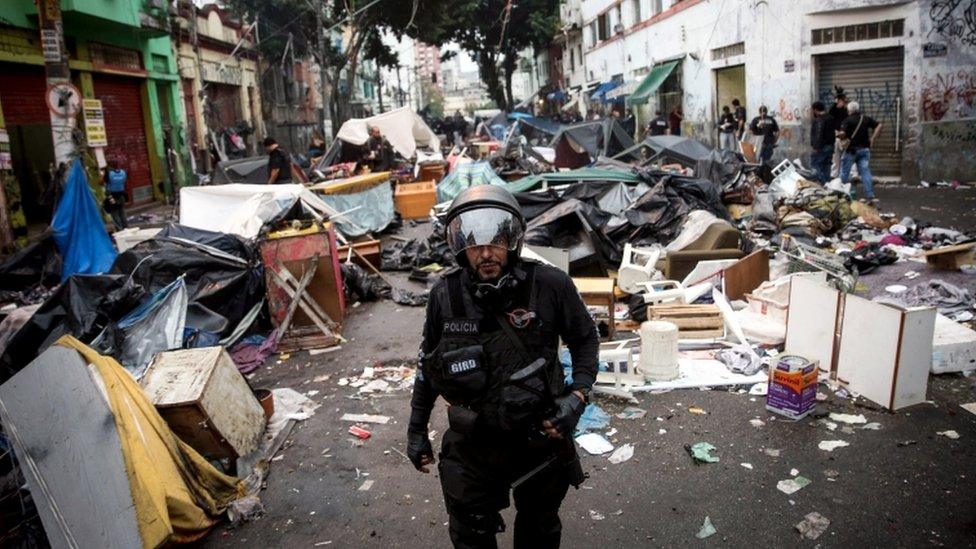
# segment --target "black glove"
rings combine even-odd
[[[555,399],[556,410],[553,416],[548,419],[550,423],[558,432],[567,437],[571,435],[584,411],[586,404],[579,396],[573,393],[570,393]]]
[[[407,456],[414,465],[417,470],[420,470],[423,465],[421,460],[425,457],[433,458],[433,452],[427,432],[412,431],[408,431],[408,435]]]

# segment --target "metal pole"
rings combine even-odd
[[[319,116],[319,130],[326,139],[333,137],[325,135],[325,126],[327,103],[327,81],[326,76],[327,72],[326,59],[327,47],[326,36],[329,31],[323,28],[322,15],[325,9],[325,0],[319,0],[316,11],[316,27],[319,33],[318,39],[320,64],[320,92],[322,107]]]

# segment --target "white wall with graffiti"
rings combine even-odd
[[[622,72],[625,81],[637,80],[659,62],[680,57],[684,116],[681,132],[714,144],[718,140],[715,125],[721,105],[715,104],[719,96],[717,71],[729,66],[744,65],[744,103],[751,119],[762,104],[767,106],[782,128],[775,159],[809,157],[810,103],[819,99],[830,105],[833,91],[819,82],[824,64],[840,55],[856,61],[857,57],[895,51],[900,67],[888,67],[901,77],[873,83],[871,87],[845,86],[846,93],[860,102],[865,112],[885,124],[902,181],[976,180],[976,0],[742,0],[731,2],[687,0],[643,23],[627,20],[629,1],[622,2],[624,30],[604,43],[585,42],[586,65],[600,81]],[[614,2],[599,1],[595,11],[584,0],[584,26],[599,11],[613,10]]]

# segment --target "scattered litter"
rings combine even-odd
[[[943,436],[950,439],[955,440],[959,439],[960,435],[954,430],[948,430],[946,431],[937,432],[937,435]]]
[[[343,377],[339,379],[338,384],[340,386],[345,386],[349,385],[349,381],[348,378]]]
[[[358,491],[369,491],[372,486],[374,482],[374,480],[369,479],[371,480],[366,480],[359,486]]]
[[[628,406],[620,412],[616,414],[616,417],[620,419],[639,419],[643,418],[646,414],[646,410],[636,407]]]
[[[740,463],[741,466],[749,470],[753,470],[753,465],[749,463]]]
[[[586,406],[582,415],[576,427],[575,434],[580,435],[588,431],[592,431],[605,429],[609,425],[610,419],[610,415],[597,405],[593,403]]]
[[[659,436],[660,435],[663,435],[667,433],[667,430],[662,428],[658,431]]]
[[[835,449],[838,448],[849,446],[848,442],[841,440],[826,440],[820,442],[818,446],[820,450],[831,452]]]
[[[337,346],[329,347],[327,348],[309,349],[308,352],[310,356],[315,356],[321,354],[329,353],[342,349],[341,345]]]
[[[699,539],[704,539],[709,537],[717,533],[717,531],[710,520],[709,516],[706,516],[699,531],[695,536]]]
[[[976,402],[972,402],[974,403],[969,403],[959,405],[963,408],[963,409],[971,413],[976,414]]]
[[[311,398],[317,395],[321,391],[315,390],[310,390],[304,393],[307,397]]]
[[[790,475],[793,477],[795,477],[799,475],[799,470],[795,468],[792,468],[790,471]]]
[[[615,449],[608,459],[613,464],[620,464],[630,459],[634,453],[634,448],[633,444],[627,443]]]
[[[351,426],[348,431],[350,435],[351,434],[355,436],[360,439],[365,440],[371,438],[371,432],[365,429],[355,426]]]
[[[377,392],[386,392],[390,390],[390,384],[386,380],[380,379],[374,379],[359,388],[359,393],[365,393],[365,394]]]
[[[691,406],[688,410],[690,413],[698,415],[707,415],[707,412],[702,408],[695,406]]]
[[[749,390],[749,394],[755,396],[763,396],[767,395],[768,391],[768,382],[761,382],[753,385]]]
[[[905,447],[917,444],[917,441],[913,440],[907,440],[903,441],[899,441],[897,444],[898,447]]]
[[[754,427],[758,428],[763,426],[766,424],[761,419],[755,418],[751,419],[749,423]]]
[[[285,361],[283,360],[287,360],[291,357],[290,353],[282,353],[279,355],[279,359]]]
[[[863,424],[867,423],[867,420],[863,414],[857,414],[859,415],[836,413],[830,413],[829,415],[830,419],[839,422],[849,424]]]
[[[613,446],[603,435],[596,433],[587,433],[580,436],[575,439],[578,444],[591,455],[600,455],[614,450]]]
[[[326,381],[330,379],[331,378],[331,374],[324,374],[326,375],[317,376],[312,379],[312,381],[317,383]]]
[[[820,424],[821,424],[831,431],[835,431],[837,429],[838,425],[837,423],[833,422],[824,419],[820,419]]]
[[[780,449],[773,449],[765,448],[761,451],[767,455],[771,457],[780,457],[781,451]]]
[[[815,540],[827,530],[831,521],[817,512],[811,512],[805,516],[803,521],[794,526],[806,539]]]
[[[601,513],[597,511],[591,509],[590,511],[589,509],[589,515],[592,520],[604,520],[605,516]]]
[[[710,452],[717,450],[713,445],[707,442],[701,442],[688,446],[686,444],[686,449],[696,462],[697,463],[715,463],[721,460],[716,456],[712,456]]]
[[[782,480],[777,483],[777,489],[785,494],[790,495],[798,491],[811,483],[811,480],[802,476],[798,476],[794,478]]]
[[[841,475],[840,474],[837,470],[829,469],[828,469],[823,471],[823,473],[828,480],[834,480]]]
[[[389,416],[368,414],[356,414],[346,413],[339,419],[342,421],[347,421],[359,423],[387,424],[391,418]]]
[[[315,543],[314,546],[316,547],[329,545],[333,542],[330,540],[326,541],[324,541]]]
[[[880,430],[881,428],[881,424],[877,422],[872,422],[862,425],[861,428],[863,430]]]
[[[899,294],[904,292],[908,290],[907,286],[899,284],[890,285],[884,288],[889,293],[895,294]]]
[[[604,436],[608,437],[612,437],[619,431],[615,428],[611,428],[611,429],[605,432]]]

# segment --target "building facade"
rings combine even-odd
[[[176,61],[169,33],[169,15],[166,2],[124,0],[125,9],[120,9],[120,0],[61,0],[61,24],[71,83],[85,99],[100,100],[107,144],[86,149],[102,163],[115,161],[130,173],[125,194],[130,205],[172,198],[176,187],[188,181],[183,109]],[[49,223],[53,203],[55,162],[67,159],[63,151],[84,152],[85,142],[69,130],[52,129],[45,66],[46,53],[38,26],[38,9],[32,0],[6,0],[0,3],[0,107],[5,145],[0,170],[6,169],[6,195],[16,236],[23,236],[27,225]]]
[[[258,153],[259,146],[258,139],[266,134],[260,106],[261,96],[258,81],[258,55],[253,46],[253,29],[236,20],[225,10],[213,3],[198,8],[192,2],[180,1],[173,34],[178,50],[179,73],[181,80],[181,94],[187,118],[186,133],[192,154],[193,166],[197,173],[210,173],[214,159],[220,160],[235,156],[250,156]]]
[[[661,80],[648,102],[636,105],[644,122],[658,108],[668,111],[676,105],[683,109],[682,133],[713,144],[717,140],[715,121],[722,106],[738,98],[752,118],[760,105],[766,105],[778,121],[782,131],[774,159],[807,157],[811,102],[821,100],[831,104],[837,86],[861,105],[863,111],[885,125],[871,154],[877,173],[911,182],[971,178],[976,169],[976,101],[976,24],[972,22],[971,3],[934,0],[833,0],[771,0],[728,2],[697,0],[584,0],[581,5],[586,72],[589,84],[619,78],[632,90],[649,75]]]

